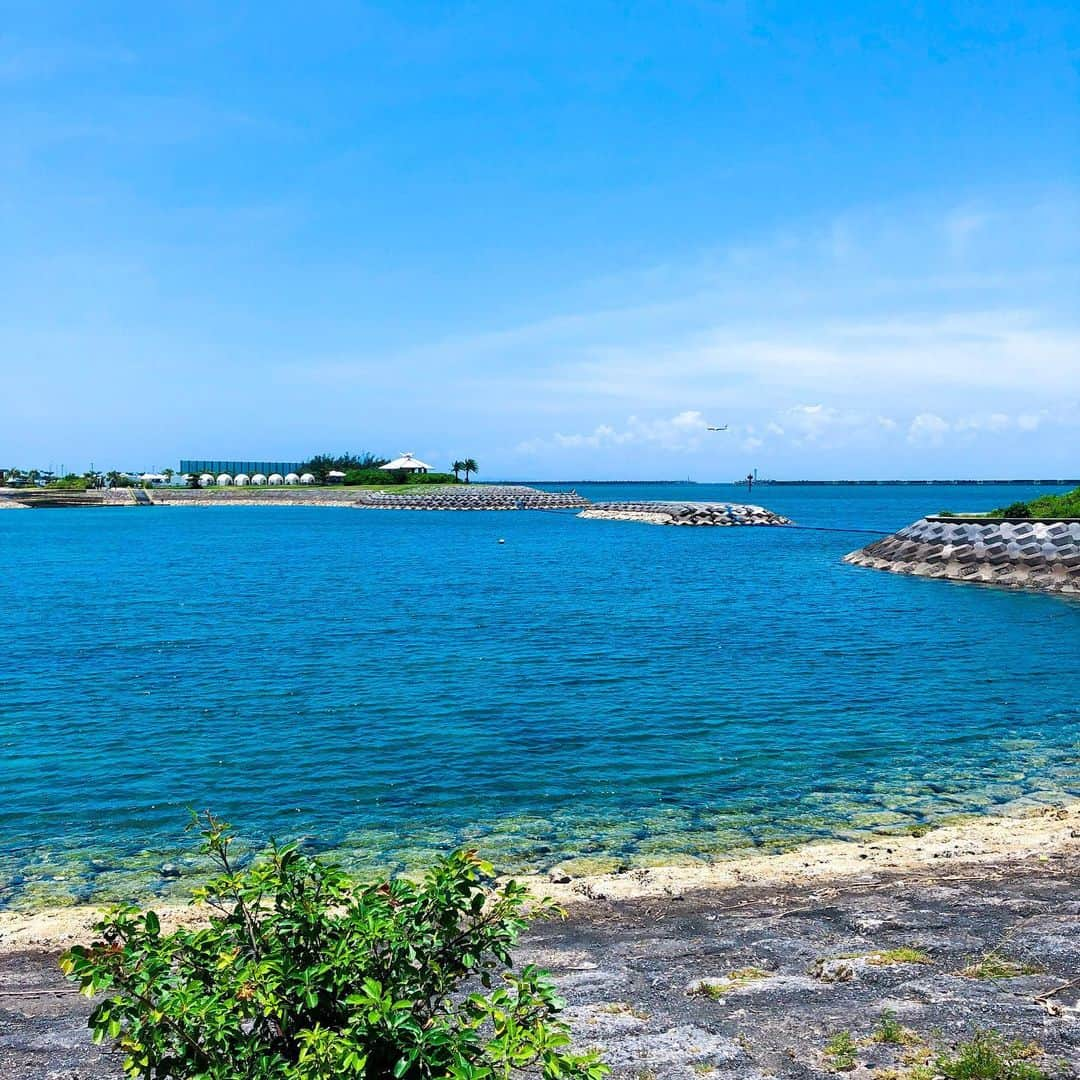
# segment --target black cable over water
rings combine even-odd
[[[788,525],[773,526],[784,529],[794,529],[808,531],[818,531],[861,534],[880,536],[886,536],[891,534],[891,530],[870,530],[861,528],[843,527],[821,527],[790,524]]]

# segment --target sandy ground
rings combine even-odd
[[[1023,1043],[1031,1061],[1052,1078],[1080,1077],[1080,806],[1046,809],[1036,818],[992,819],[936,830],[923,837],[814,845],[785,855],[751,858],[710,868],[668,868],[534,885],[566,902],[568,919],[539,925],[528,932],[516,957],[550,967],[567,1002],[576,1042],[601,1048],[617,1078],[810,1078],[836,1072],[825,1045],[840,1032],[850,1032],[858,1065],[847,1076],[914,1080],[912,1068],[953,1052],[977,1030],[992,1029]],[[72,909],[32,914],[0,913],[0,1076],[30,1080],[103,1080],[121,1075],[117,1055],[89,1043],[84,1023],[91,1004],[68,988],[56,968],[57,950],[86,936],[92,912]],[[875,1041],[874,1033],[887,1010],[908,1029],[900,1046]],[[1006,976],[979,977],[979,963],[988,956],[1015,966]],[[919,950],[917,963],[889,957],[896,949]]]

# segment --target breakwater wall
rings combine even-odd
[[[482,487],[454,487],[427,491],[421,490],[398,493],[382,492],[365,492],[358,497],[355,504],[358,508],[376,509],[441,510],[457,511],[575,509],[591,505],[589,501],[575,492],[549,492],[518,485],[486,485]]]
[[[685,526],[771,526],[791,524],[790,520],[760,506],[749,504],[690,502],[641,501],[637,502],[607,502],[595,503],[577,516],[588,519],[638,521],[653,524]]]
[[[885,538],[847,555],[844,560],[848,564],[904,574],[1066,594],[1080,594],[1080,519],[1048,520],[926,517]]]

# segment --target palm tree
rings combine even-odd
[[[461,462],[461,467],[465,474],[465,482],[468,483],[470,474],[478,472],[478,466],[476,460],[471,458],[468,458]]]
[[[165,478],[167,484],[171,484],[171,482],[174,476],[174,471],[170,468],[165,468],[162,472],[162,474]]]
[[[464,469],[464,462],[460,460],[455,460],[450,467],[454,475],[456,480],[460,479],[459,473]]]

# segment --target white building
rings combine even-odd
[[[404,452],[400,457],[391,461],[380,467],[381,469],[389,471],[396,470],[402,470],[417,473],[426,473],[430,470],[430,466],[416,458],[411,452]]]

